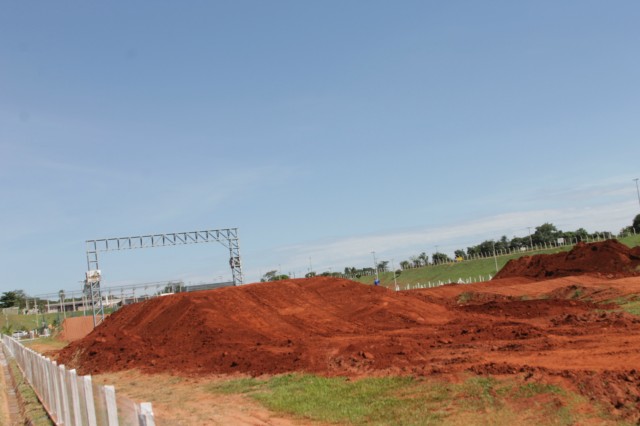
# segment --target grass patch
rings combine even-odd
[[[24,408],[24,414],[26,418],[25,424],[36,426],[47,426],[54,425],[31,387],[23,376],[14,359],[8,359],[8,362],[11,373],[16,383],[17,390],[17,394]]]
[[[534,382],[531,382],[520,385],[514,393],[514,397],[519,398],[529,398],[538,395],[547,393],[550,394],[565,395],[565,391],[561,388],[557,386],[542,383]]]
[[[474,293],[472,292],[463,292],[458,296],[457,303],[459,304],[463,304],[467,303],[472,300],[473,300],[474,296]]]
[[[239,379],[227,381],[221,383],[217,383],[208,387],[208,390],[211,391],[226,394],[242,394],[252,392],[257,390],[265,386],[265,382],[254,378],[242,378],[244,379]]]
[[[636,300],[638,301],[631,301],[623,305],[622,308],[628,313],[633,315],[640,316],[640,300]]]
[[[613,299],[601,302],[603,304],[614,304],[618,305],[621,310],[625,312],[633,315],[640,316],[640,295],[634,294],[620,297]]]
[[[621,309],[628,313],[633,315],[640,316],[640,298],[637,294],[623,299],[622,303],[618,303]]]
[[[41,353],[45,351],[62,349],[68,345],[68,342],[56,339],[55,337],[41,337],[31,340],[24,340],[20,341],[21,344],[34,350]]]
[[[523,383],[513,379],[499,380],[491,377],[473,376],[459,383],[452,383],[430,379],[418,379],[406,377],[367,378],[353,381],[345,378],[327,378],[310,375],[288,374],[264,380],[252,378],[237,379],[209,385],[207,392],[244,394],[258,401],[274,412],[284,413],[308,420],[353,425],[366,425],[495,424],[574,424],[596,416],[604,422],[611,421],[599,413],[587,413],[577,406],[584,403],[583,398],[557,386],[540,383]]]

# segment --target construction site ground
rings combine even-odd
[[[60,362],[103,380],[114,380],[118,391],[136,399],[150,400],[160,415],[189,425],[207,418],[209,423],[290,424],[311,422],[272,413],[245,396],[197,392],[205,384],[236,377],[263,377],[295,372],[356,380],[368,377],[401,376],[456,382],[470,376],[506,378],[523,383],[552,384],[574,392],[604,410],[611,421],[640,421],[640,318],[620,307],[634,307],[640,293],[640,251],[612,241],[578,246],[569,252],[541,258],[527,257],[507,265],[496,279],[486,283],[445,285],[437,288],[399,292],[330,277],[281,281],[167,296],[122,308],[82,340],[76,340],[54,355]],[[183,392],[192,392],[190,402],[176,405],[171,398]],[[204,413],[195,408],[204,399],[212,409]]]

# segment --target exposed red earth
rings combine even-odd
[[[357,377],[386,374],[451,376],[464,372],[486,375],[517,375],[527,380],[559,383],[605,404],[613,415],[633,421],[640,421],[640,318],[617,310],[611,300],[640,292],[640,253],[614,241],[576,246],[570,253],[532,257],[509,263],[496,279],[486,282],[398,292],[341,279],[323,277],[263,283],[162,297],[123,307],[87,336],[70,344],[59,353],[58,360],[85,375],[134,369],[152,374],[162,372],[184,375],[244,373],[254,375],[300,372]]]
[[[525,256],[509,262],[496,274],[495,279],[514,277],[527,277],[539,280],[543,280],[555,277],[588,274],[588,273],[603,275],[609,278],[640,275],[640,246],[630,249],[625,245],[614,240],[610,240],[599,243],[578,243],[571,251],[549,255]]]
[[[63,341],[70,342],[81,339],[89,334],[93,329],[93,316],[83,316],[81,317],[74,317],[65,319],[62,324],[62,330],[58,338]]]

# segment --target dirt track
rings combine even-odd
[[[516,374],[532,380],[560,383],[606,404],[614,415],[637,421],[640,417],[640,318],[614,310],[616,305],[598,303],[631,294],[640,294],[640,277],[635,276],[640,258],[624,246],[608,241],[595,246],[580,245],[569,255],[576,259],[586,259],[593,274],[542,280],[529,265],[544,262],[539,259],[523,259],[532,278],[515,277],[468,285],[449,285],[433,289],[398,292],[339,279],[323,277],[258,284],[164,297],[129,306],[114,314],[86,338],[72,343],[59,354],[60,361],[77,368],[82,374],[124,370],[136,368],[148,373],[165,372],[180,374],[245,373],[256,375],[303,371],[327,375],[361,376],[377,374],[448,375],[468,371],[478,374]],[[609,256],[628,260],[623,271]],[[601,255],[594,258],[583,250],[596,251]]]

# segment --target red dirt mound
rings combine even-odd
[[[406,329],[423,324],[439,325],[451,318],[446,308],[399,293],[346,280],[319,277],[314,279],[290,280],[167,296],[128,306],[115,313],[88,337],[67,347],[59,357],[67,363],[77,355],[79,371],[95,373],[133,368],[149,371],[171,371],[225,373],[242,371],[253,374],[276,373],[298,370],[325,371],[332,358],[356,340],[376,336],[381,332]]]
[[[528,300],[531,286],[518,279],[455,286],[427,290],[399,292],[340,279],[322,277],[247,285],[194,293],[182,293],[127,306],[112,315],[88,336],[69,345],[58,354],[58,361],[78,370],[82,374],[138,369],[148,373],[166,373],[189,375],[241,373],[255,375],[298,372],[351,376],[390,374],[415,375],[479,373],[521,374],[525,379],[533,374],[536,380],[562,380],[573,389],[607,404],[615,416],[635,421],[640,419],[640,400],[634,387],[640,382],[640,318],[620,312],[602,311],[610,308],[587,301],[567,299],[567,295],[598,293],[615,294],[625,288],[625,294],[640,294],[640,277],[600,280],[585,276],[554,280],[548,289],[545,282],[529,282],[543,288],[540,298]],[[474,294],[468,303],[462,303],[461,292]],[[552,290],[563,297],[557,299],[546,299]],[[596,386],[599,377],[607,382],[606,386]]]
[[[66,318],[62,324],[62,330],[58,339],[68,342],[79,340],[86,336],[93,331],[93,316],[84,316],[80,317]]]
[[[640,275],[640,247],[632,249],[615,240],[606,240],[608,241],[587,244],[579,242],[571,251],[554,254],[544,254],[532,256],[526,256],[509,261],[496,275],[495,279],[518,277],[525,277],[537,280],[544,280],[556,277],[573,276],[585,274],[599,274],[611,278],[616,278]]]

